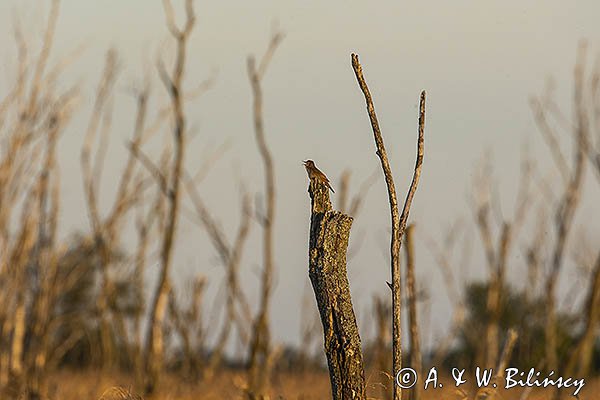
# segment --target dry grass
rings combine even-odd
[[[52,376],[50,400],[137,400],[141,399],[140,391],[135,389],[133,377],[121,374],[112,375],[93,372],[62,371]],[[224,372],[216,374],[211,380],[202,383],[184,382],[173,375],[165,376],[153,399],[176,400],[247,399],[244,390],[246,378],[244,372]],[[271,399],[320,400],[330,398],[329,376],[324,372],[311,372],[303,374],[284,373],[276,375],[271,382],[272,394]],[[461,386],[462,392],[456,389],[450,376],[440,376],[440,382],[446,383],[443,388],[429,389],[423,392],[423,400],[463,400],[466,393],[471,400],[476,390],[466,385]],[[379,380],[375,373],[367,374],[368,384],[367,399],[380,399],[380,383],[373,383]],[[579,400],[595,400],[594,394],[600,392],[600,379],[586,384],[580,395]],[[518,400],[521,394],[521,388],[506,390],[500,390],[498,399],[507,400]],[[550,400],[551,391],[547,389],[534,391],[527,400]],[[573,399],[566,390],[562,399]]]
[[[115,386],[108,389],[102,394],[99,400],[141,400],[142,398],[141,396],[137,395],[130,390],[122,387]]]

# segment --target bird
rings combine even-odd
[[[313,161],[309,159],[304,161],[303,162],[310,180],[315,179],[320,183],[327,186],[334,194],[335,192],[333,188],[332,188],[328,179],[325,174],[316,167]]]

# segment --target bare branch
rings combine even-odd
[[[377,150],[376,154],[379,156],[387,185],[392,223],[391,254],[392,296],[393,322],[392,326],[393,334],[393,375],[401,369],[402,362],[401,357],[401,289],[400,254],[401,239],[405,230],[411,204],[418,185],[423,159],[425,112],[425,91],[421,93],[420,99],[417,156],[413,178],[404,205],[402,215],[399,215],[396,193],[392,172],[387,155],[375,111],[372,98],[362,72],[362,67],[356,54],[352,54],[352,65],[359,85],[364,95],[368,113],[374,135]],[[394,385],[394,399],[399,400],[401,396],[401,389],[400,385]]]
[[[152,177],[156,180],[164,194],[169,197],[169,188],[167,183],[167,179],[164,175],[161,169],[154,164],[151,159],[142,152],[134,142],[128,142],[127,147],[133,156],[139,160],[141,164],[145,167]]]
[[[285,36],[280,32],[273,34],[270,42],[268,47],[265,53],[261,59],[259,65],[257,70],[256,68],[256,78],[260,81],[264,76],[272,58],[277,48]]]
[[[546,324],[545,328],[546,340],[546,359],[548,368],[553,369],[558,368],[557,352],[556,317],[556,290],[558,275],[562,267],[564,251],[576,210],[579,204],[582,189],[585,167],[585,139],[589,131],[589,120],[584,104],[583,92],[584,88],[584,72],[585,47],[581,45],[574,73],[575,86],[574,91],[574,104],[576,124],[576,128],[573,133],[574,148],[573,167],[569,168],[567,184],[562,194],[555,218],[556,238],[552,252],[551,270],[546,281]]]
[[[540,100],[534,98],[531,101],[531,105],[538,127],[544,138],[548,147],[550,150],[558,170],[565,183],[568,179],[569,169],[565,158],[558,142],[558,135],[549,124],[546,118],[544,109]]]
[[[265,178],[265,187],[264,192],[266,199],[266,205],[263,225],[263,267],[261,279],[261,291],[258,311],[254,321],[252,337],[249,352],[249,371],[250,385],[249,394],[260,397],[267,391],[267,380],[269,361],[271,357],[270,330],[268,318],[270,300],[272,292],[274,263],[273,256],[273,228],[276,202],[275,173],[273,159],[265,139],[262,109],[263,102],[261,81],[272,57],[283,36],[276,33],[272,38],[266,52],[261,59],[257,70],[255,63],[255,57],[249,56],[247,60],[247,71],[251,86],[253,98],[253,117],[255,138],[263,163]]]
[[[185,64],[188,39],[194,25],[195,17],[192,0],[186,0],[186,21],[184,29],[180,30],[175,26],[174,15],[169,0],[163,0],[168,27],[177,43],[176,57],[172,75],[167,80],[164,71],[159,70],[171,98],[174,121],[173,135],[174,149],[174,158],[167,178],[168,192],[168,205],[166,219],[166,226],[162,238],[160,259],[161,265],[158,283],[154,295],[150,311],[150,321],[146,338],[144,361],[145,367],[145,390],[147,394],[152,394],[157,386],[159,375],[162,369],[164,348],[163,335],[163,323],[166,314],[170,289],[170,281],[169,276],[180,207],[180,189],[184,171],[183,164],[185,144],[186,121],[181,94],[182,81]]]

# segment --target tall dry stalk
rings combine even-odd
[[[416,280],[415,267],[415,259],[414,240],[413,236],[414,232],[414,224],[410,224],[405,231],[406,239],[406,245],[405,249],[406,259],[406,280],[407,296],[409,315],[410,361],[410,366],[417,372],[417,376],[421,376],[422,368],[422,358],[420,342],[420,337],[419,322],[417,314]],[[409,397],[413,400],[420,400],[422,395],[420,385],[416,385],[411,391]]]
[[[136,160],[133,153],[129,153],[123,169],[118,179],[117,190],[108,212],[104,214],[99,200],[102,175],[111,131],[113,92],[116,83],[118,68],[118,59],[115,51],[111,49],[107,52],[105,66],[96,91],[96,97],[80,157],[84,191],[91,231],[86,240],[93,244],[94,251],[100,261],[100,287],[96,302],[96,311],[100,333],[100,350],[102,367],[109,368],[116,366],[118,355],[116,347],[118,339],[127,343],[127,332],[123,315],[119,312],[113,312],[111,305],[118,291],[114,275],[122,245],[121,237],[124,223],[136,204],[140,202],[144,191],[147,187],[146,180],[142,179],[136,168]],[[136,94],[136,113],[131,144],[136,147],[144,137],[148,98],[148,89],[143,89]]]
[[[56,347],[65,345],[50,340],[56,332],[57,321],[53,319],[58,291],[68,284],[57,281],[57,261],[64,252],[64,246],[58,245],[56,235],[59,217],[60,181],[56,154],[59,140],[71,117],[77,93],[77,87],[70,87],[63,91],[57,91],[56,80],[69,61],[64,58],[49,69],[48,62],[54,39],[54,34],[59,14],[59,1],[54,0],[51,5],[38,56],[30,57],[31,48],[25,40],[19,25],[14,26],[17,49],[18,70],[14,85],[0,102],[0,138],[2,142],[0,155],[0,289],[0,390],[9,397],[17,394],[4,392],[9,387],[17,391],[21,389],[31,398],[44,394],[49,360],[56,354]]]
[[[462,330],[467,311],[463,294],[461,291],[461,284],[456,276],[456,267],[460,264],[463,268],[469,264],[470,251],[469,240],[463,240],[464,246],[462,249],[461,257],[458,261],[454,261],[453,252],[460,238],[461,224],[458,220],[446,232],[442,248],[432,238],[426,238],[428,247],[434,258],[442,276],[448,297],[453,306],[453,310],[449,332],[436,347],[433,357],[432,365],[439,365],[445,360],[452,345]]]
[[[189,178],[186,183],[186,187],[200,221],[210,238],[225,269],[226,293],[224,320],[216,343],[213,348],[207,364],[203,371],[204,378],[212,377],[216,368],[220,366],[225,348],[235,323],[244,343],[248,342],[246,333],[248,321],[251,317],[250,309],[244,293],[240,285],[239,276],[239,269],[244,248],[250,230],[251,216],[251,203],[250,196],[246,193],[242,194],[241,211],[241,219],[234,242],[229,244],[216,219],[211,215],[192,182]]]
[[[314,301],[310,292],[308,284],[304,288],[301,302],[300,319],[300,333],[299,331],[300,340],[298,364],[297,368],[301,374],[310,371],[310,367],[314,365],[316,358],[314,352],[315,345],[318,341],[320,334],[319,324],[320,322],[318,309],[314,308]]]
[[[81,153],[81,163],[84,185],[84,189],[92,233],[92,240],[95,244],[102,261],[100,292],[97,305],[100,329],[100,342],[103,366],[110,366],[114,359],[114,352],[111,331],[111,324],[108,318],[108,292],[110,285],[108,270],[112,257],[112,248],[111,243],[107,243],[108,238],[103,229],[98,202],[98,195],[102,166],[106,152],[112,111],[107,103],[110,103],[110,95],[116,79],[117,65],[116,55],[115,51],[108,51],[106,58],[105,68],[98,86],[96,99]],[[96,155],[92,166],[91,153],[94,139],[98,133],[99,124],[104,124],[102,131]]]
[[[339,192],[337,197],[340,211],[344,212],[351,216],[356,217],[359,212],[370,189],[377,179],[377,175],[374,172],[361,183],[357,192],[351,197],[349,192],[350,184],[351,171],[347,169],[342,172],[340,179]]]
[[[387,298],[383,297],[375,296],[373,300],[373,305],[375,318],[376,330],[374,362],[378,371],[386,381],[381,385],[380,394],[382,398],[388,400],[392,399],[392,393],[391,386],[395,384],[394,377],[389,374],[392,362],[389,350],[391,346],[391,337],[390,320],[389,316],[391,312],[391,307]]]
[[[424,149],[425,101],[426,95],[424,91],[420,94],[417,151],[416,162],[412,181],[400,216],[399,212],[395,186],[392,172],[383,141],[371,94],[364,78],[357,54],[352,54],[352,65],[360,88],[364,95],[377,149],[376,153],[380,159],[387,186],[391,216],[392,230],[390,250],[391,254],[392,298],[392,332],[393,354],[393,376],[402,369],[401,340],[401,286],[400,253],[401,240],[406,226],[412,201],[418,185],[423,161]],[[401,387],[394,384],[394,400],[401,400]]]
[[[582,43],[575,71],[576,75],[575,81],[576,87],[577,120],[579,121],[578,132],[583,142],[583,150],[587,155],[599,184],[600,182],[600,64],[596,63],[594,69],[588,74],[584,73],[586,45]],[[597,331],[600,324],[600,252],[598,252],[592,266],[583,311],[584,316],[583,329],[576,339],[573,349],[568,358],[564,373],[568,375],[587,377],[591,370],[594,351],[594,344],[597,338]]]
[[[275,50],[283,38],[283,34],[275,34],[271,39],[269,46],[257,66],[254,56],[250,56],[247,61],[247,70],[251,86],[253,98],[253,115],[255,138],[262,159],[265,177],[264,199],[266,203],[264,213],[258,217],[263,230],[263,266],[261,280],[261,288],[258,312],[254,318],[249,350],[249,397],[254,398],[260,398],[268,392],[267,381],[270,373],[269,368],[271,361],[271,337],[269,317],[269,309],[272,291],[274,263],[273,254],[273,231],[275,212],[276,193],[275,184],[275,169],[273,159],[265,138],[262,110],[263,106],[262,87],[261,83]]]
[[[182,93],[182,81],[184,73],[188,40],[195,24],[195,14],[192,0],[185,0],[186,21],[182,29],[177,27],[172,6],[169,0],[163,0],[165,10],[167,26],[177,45],[175,64],[171,76],[159,65],[161,78],[170,96],[174,122],[173,134],[174,148],[174,156],[167,180],[168,202],[166,220],[166,227],[162,239],[160,254],[160,269],[158,281],[151,305],[145,349],[145,376],[144,389],[147,394],[154,393],[163,365],[164,342],[162,329],[166,314],[170,287],[169,273],[171,264],[173,246],[179,214],[180,198],[180,190],[182,178],[185,149],[186,120],[183,108]]]
[[[134,286],[140,295],[144,293],[144,277],[148,256],[148,249],[150,244],[157,235],[162,234],[161,224],[165,219],[164,217],[166,201],[160,186],[156,191],[155,197],[150,203],[148,210],[144,210],[143,203],[141,202],[137,204],[138,210],[138,214],[136,218],[136,226],[138,241],[134,256]],[[133,317],[132,338],[133,338],[131,359],[136,375],[136,379],[139,383],[143,381],[144,361],[144,350],[142,334],[142,325],[143,313],[139,312]],[[145,302],[143,299],[140,310],[145,310]]]
[[[474,396],[474,400],[492,400],[497,399],[498,386],[502,388],[505,371],[509,362],[515,345],[518,338],[518,334],[515,330],[511,329],[507,332],[507,337],[501,355],[497,363],[497,366],[495,370],[495,374],[490,383],[491,385],[481,387]]]
[[[557,331],[557,310],[556,293],[559,274],[564,263],[564,254],[575,214],[580,202],[585,169],[587,137],[590,129],[588,114],[585,106],[584,89],[585,46],[580,46],[574,73],[574,116],[572,136],[573,140],[573,155],[572,166],[568,165],[559,144],[556,133],[548,121],[548,114],[547,103],[542,99],[531,100],[538,127],[542,133],[565,183],[564,189],[561,194],[554,221],[556,231],[550,264],[550,271],[545,281],[546,304],[546,320],[545,325],[546,367],[550,370],[557,370],[559,362],[557,352],[558,344]]]
[[[474,200],[473,212],[488,267],[489,275],[486,299],[486,306],[488,317],[485,327],[485,339],[481,344],[477,364],[491,369],[497,364],[499,353],[501,308],[506,282],[506,271],[508,267],[508,257],[519,231],[523,225],[528,207],[528,192],[530,177],[530,163],[524,159],[521,165],[521,177],[517,194],[514,214],[511,220],[507,219],[502,221],[497,238],[494,238],[494,228],[491,221],[493,206],[500,208],[498,204],[492,204],[494,200],[491,185],[492,177],[491,166],[486,163],[481,169],[482,171],[475,184],[477,193]]]
[[[174,289],[171,289],[169,296],[169,315],[173,325],[174,329],[181,339],[182,355],[181,353],[182,369],[182,373],[183,378],[195,381],[200,377],[200,373],[203,367],[202,363],[203,359],[202,354],[205,349],[205,328],[203,325],[201,311],[206,279],[204,276],[200,276],[195,279],[191,288],[191,300],[188,306],[184,308],[179,302]]]

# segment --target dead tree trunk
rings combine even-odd
[[[170,94],[175,124],[173,132],[174,140],[174,157],[170,171],[164,171],[169,174],[166,186],[168,201],[166,227],[162,240],[160,254],[160,269],[158,282],[151,305],[147,336],[144,354],[145,377],[144,388],[146,394],[151,395],[155,391],[162,368],[164,347],[163,326],[167,311],[168,295],[171,289],[169,276],[180,205],[180,192],[185,146],[186,121],[183,108],[182,85],[188,40],[196,20],[192,0],[185,1],[186,21],[182,30],[176,26],[171,3],[165,0],[164,5],[167,18],[167,25],[177,44],[175,65],[171,77],[164,69],[163,65],[159,64],[162,81]]]
[[[311,217],[309,247],[309,274],[316,297],[324,332],[324,347],[328,363],[333,399],[365,399],[365,382],[360,337],[352,304],[346,266],[346,255],[351,226],[353,221],[352,217],[338,211],[333,210],[329,196],[329,190],[327,186],[312,179],[309,188],[311,200]]]

